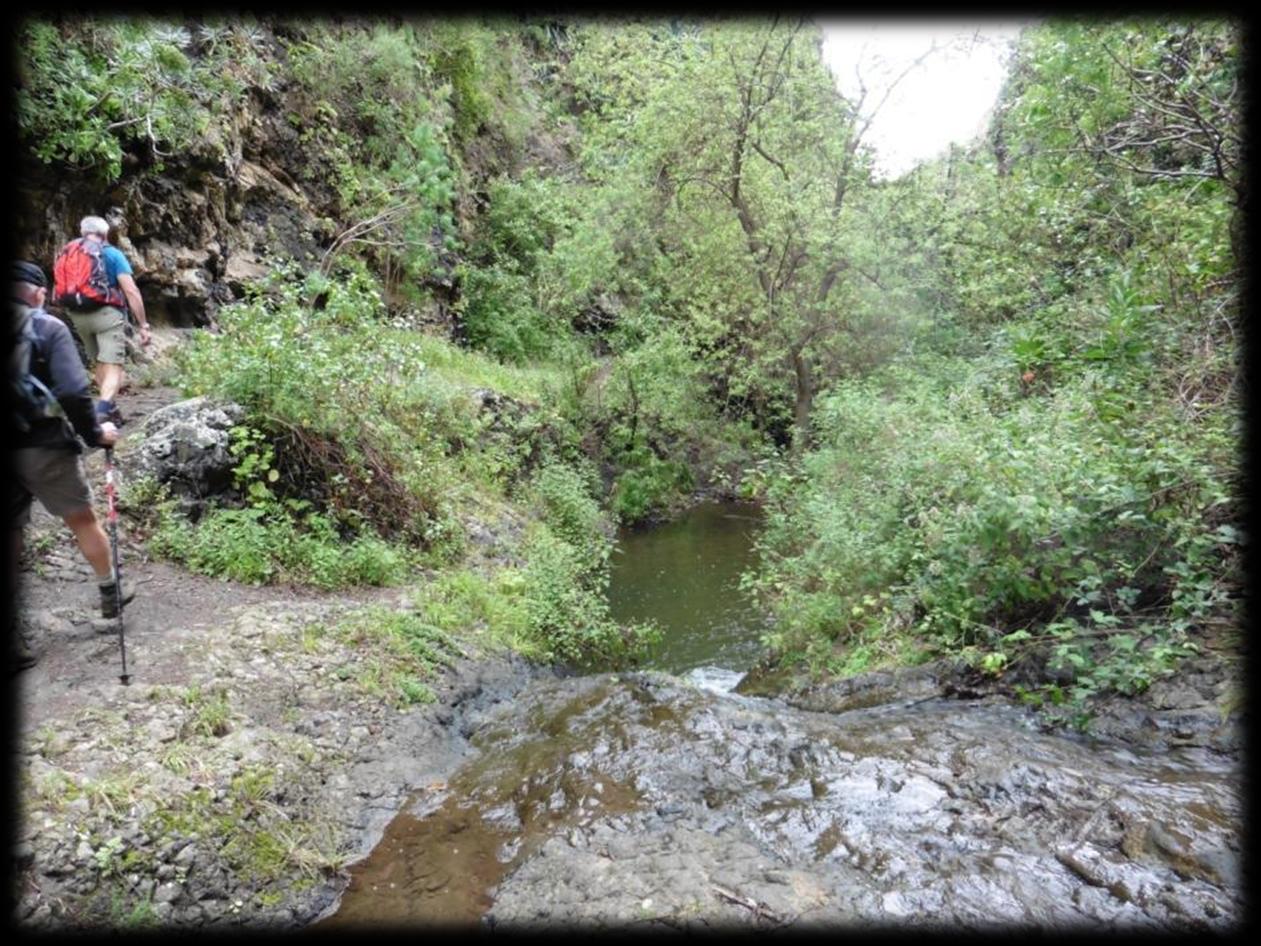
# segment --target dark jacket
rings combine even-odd
[[[31,355],[31,372],[48,387],[62,407],[66,418],[55,417],[39,420],[26,432],[18,432],[14,447],[62,447],[79,452],[82,448],[79,438],[90,447],[99,447],[99,427],[87,375],[68,327],[58,319],[41,309],[33,309],[31,313],[35,339]],[[11,309],[23,303],[11,302]]]

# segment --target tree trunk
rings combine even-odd
[[[794,431],[792,451],[794,455],[799,455],[804,451],[813,404],[814,394],[813,367],[809,359],[801,351],[793,352],[793,364],[795,379]]]

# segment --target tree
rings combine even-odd
[[[895,86],[924,56],[876,94],[864,85],[855,101],[845,100],[821,59],[821,32],[804,21],[738,23],[705,30],[704,39],[645,104],[635,129],[652,177],[671,197],[663,237],[680,257],[679,275],[698,288],[689,295],[692,330],[698,346],[716,360],[715,369],[735,397],[749,400],[765,424],[785,402],[797,451],[805,445],[817,390],[843,372],[849,357],[867,343],[856,311],[859,282],[880,283],[879,273],[862,263],[860,227],[849,212],[855,194],[872,184],[870,156],[862,143],[871,124]]]

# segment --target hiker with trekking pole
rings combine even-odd
[[[10,516],[12,535],[8,597],[13,611],[9,641],[17,671],[37,661],[23,637],[19,620],[18,566],[32,498],[37,498],[49,513],[62,519],[73,533],[81,551],[96,575],[102,617],[119,619],[118,632],[122,648],[122,608],[135,594],[129,585],[122,582],[118,569],[114,469],[111,449],[118,439],[117,429],[95,411],[85,370],[68,327],[43,309],[49,288],[45,272],[35,263],[21,261],[11,264],[10,286],[12,347],[9,367],[12,398],[15,408],[11,416],[12,476]],[[112,540],[107,536],[92,507],[92,493],[85,477],[82,455],[84,447],[107,449],[107,489]],[[128,682],[123,651],[123,683]]]

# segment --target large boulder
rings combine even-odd
[[[182,511],[192,519],[198,518],[210,498],[230,490],[233,485],[232,471],[239,461],[230,453],[231,429],[244,417],[244,409],[235,403],[219,401],[203,396],[168,405],[155,411],[146,418],[141,428],[142,442],[132,457],[135,475],[151,477],[159,483],[167,486],[172,496],[178,499]]]

